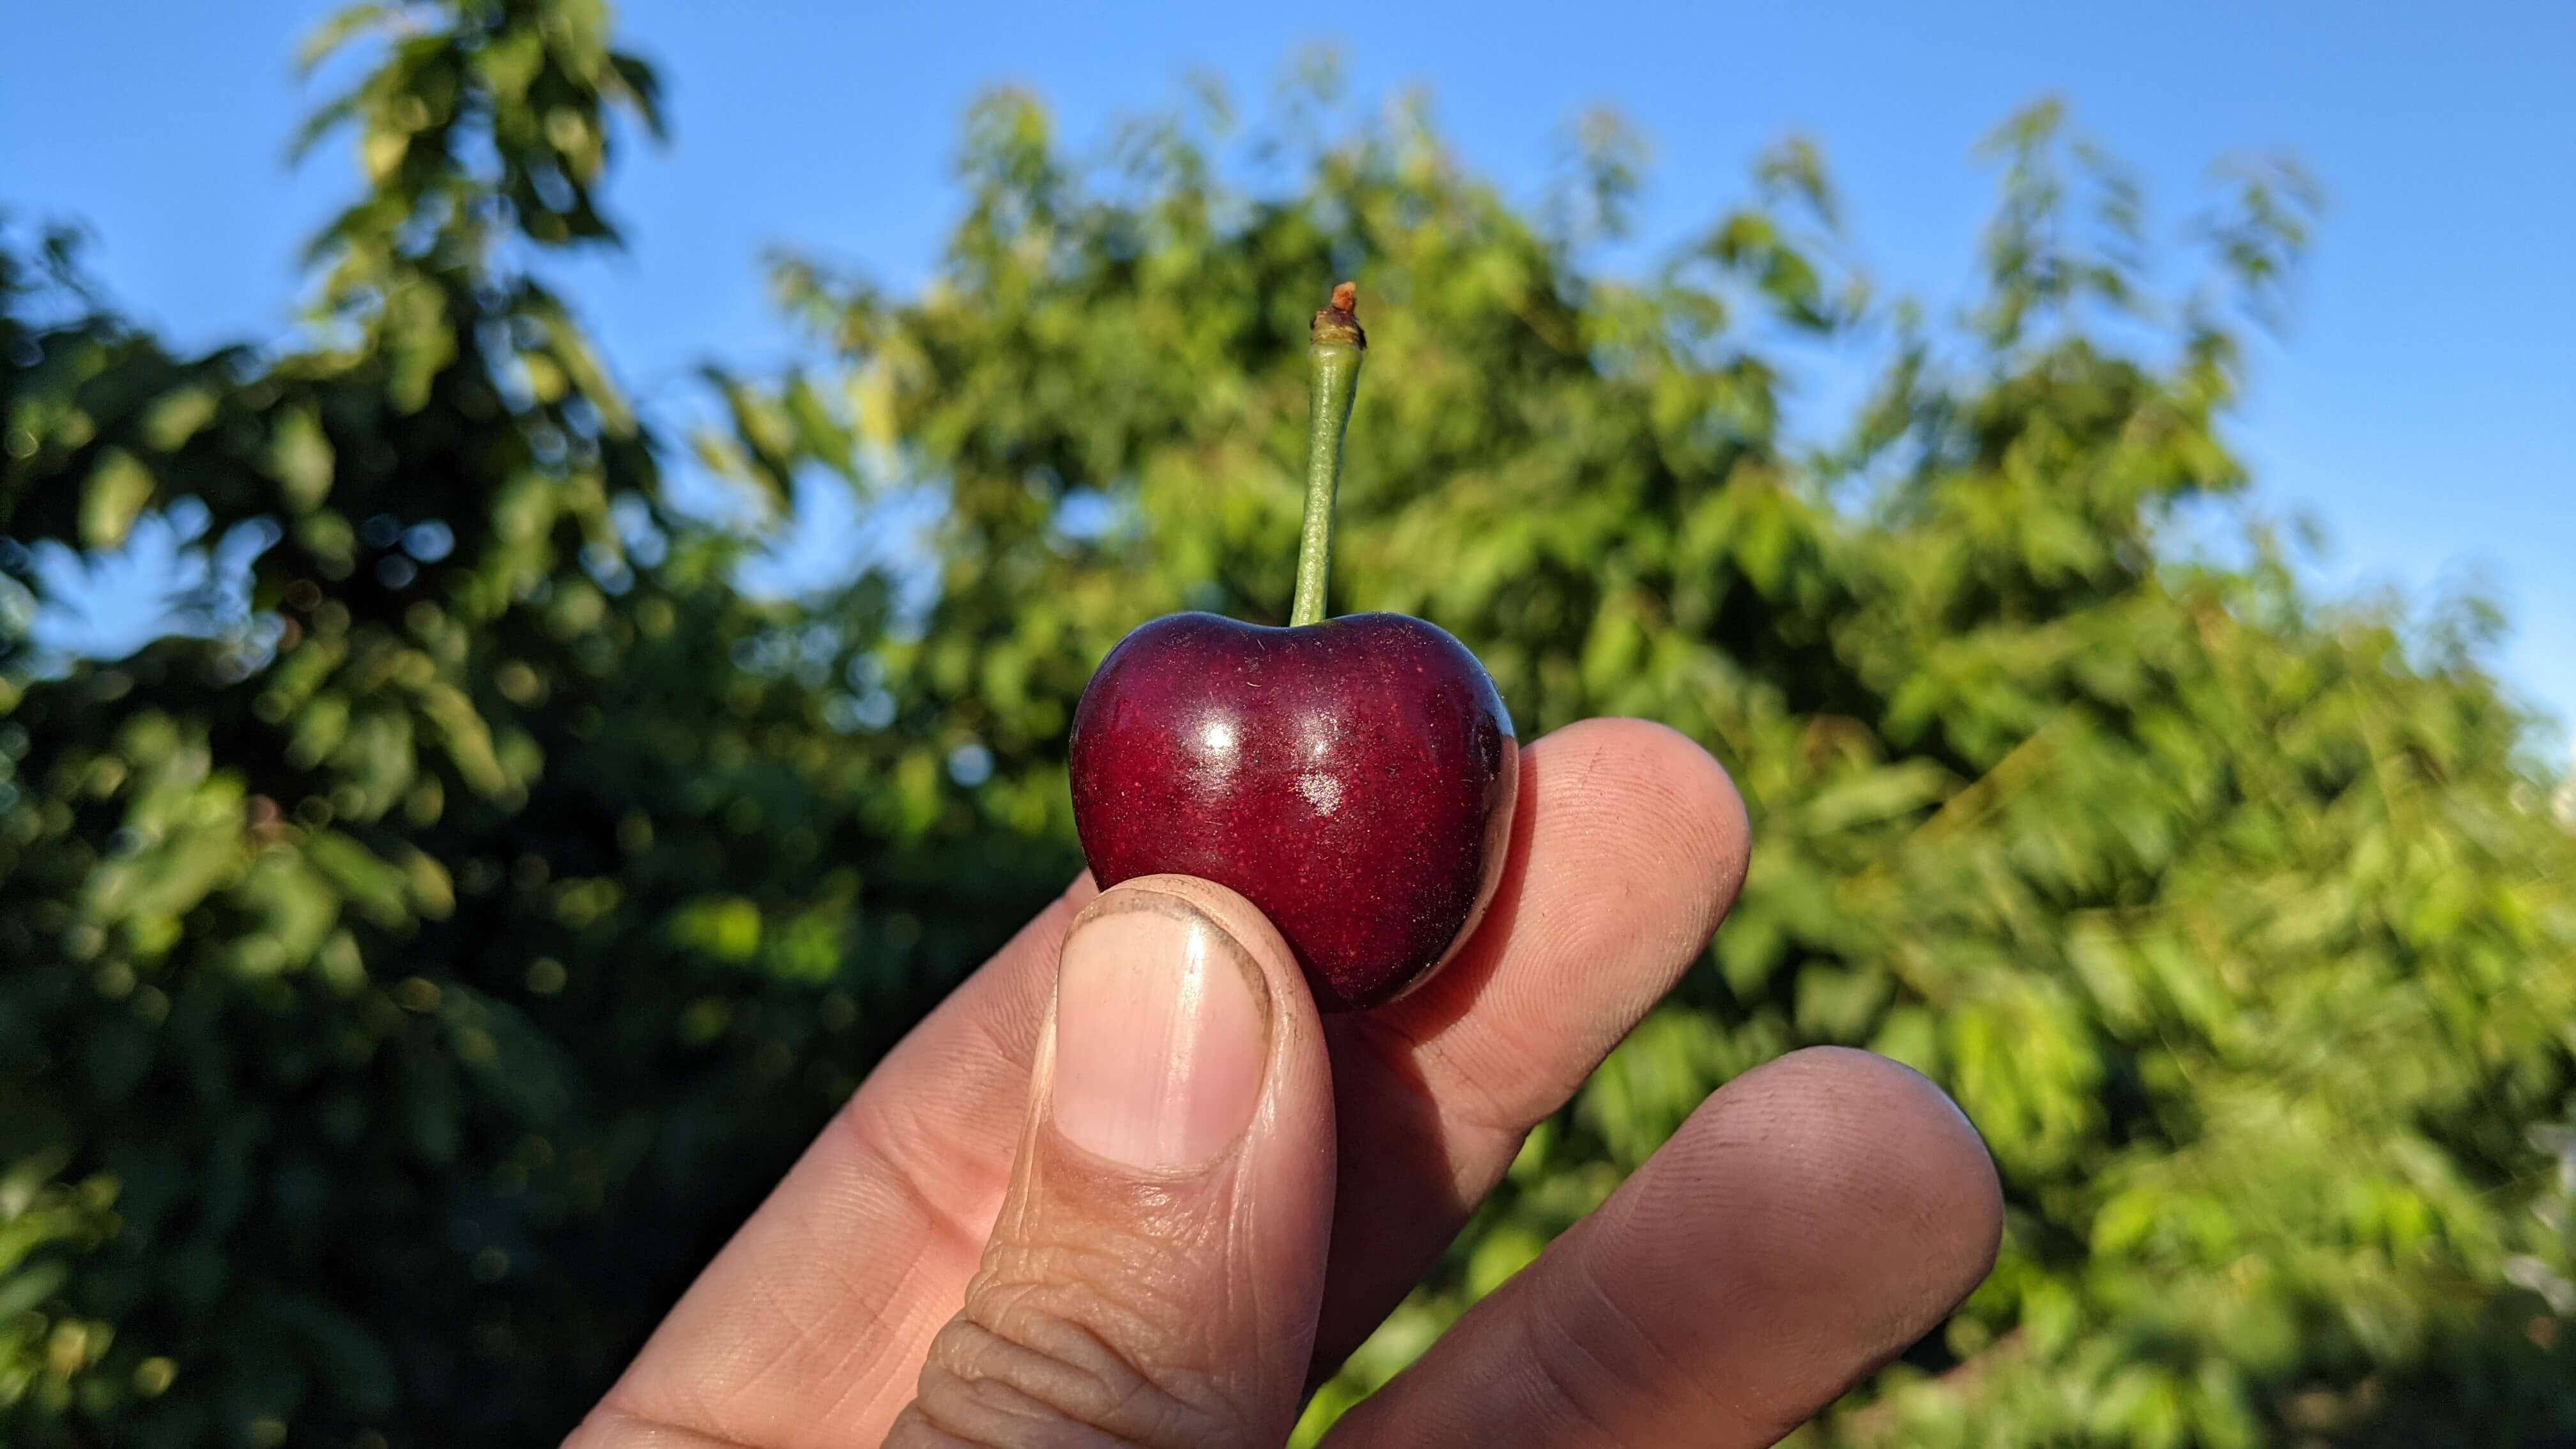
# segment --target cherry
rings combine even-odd
[[[1380,1005],[1418,984],[1453,954],[1490,901],[1505,853],[1519,770],[1512,722],[1488,673],[1459,641],[1425,620],[1385,612],[1323,618],[1323,587],[1341,446],[1365,341],[1354,315],[1355,289],[1345,282],[1315,319],[1311,352],[1314,402],[1307,505],[1295,601],[1288,628],[1258,626],[1200,612],[1164,616],[1135,629],[1110,652],[1087,686],[1073,721],[1069,757],[1075,826],[1100,886],[1150,874],[1189,874],[1236,889],[1268,915],[1296,954],[1323,1010]]]

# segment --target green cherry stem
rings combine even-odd
[[[1291,626],[1303,626],[1323,621],[1333,518],[1345,433],[1366,348],[1365,335],[1356,318],[1356,285],[1345,281],[1335,287],[1328,307],[1314,314],[1310,346],[1310,441],[1305,506]]]

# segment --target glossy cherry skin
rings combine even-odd
[[[1323,1010],[1360,1009],[1395,998],[1442,964],[1481,916],[1502,866],[1519,776],[1514,728],[1488,673],[1457,639],[1418,618],[1360,613],[1293,629],[1257,626],[1201,612],[1160,617],[1129,634],[1102,662],[1077,707],[1069,747],[1076,831],[1100,886],[1153,873],[1188,873],[1232,888],[1260,908],[1294,949]]]

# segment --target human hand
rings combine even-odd
[[[1455,961],[1419,991],[1375,1012],[1319,1018],[1284,943],[1246,900],[1204,881],[1158,876],[1094,895],[1086,878],[1037,918],[892,1052],[682,1300],[567,1449],[785,1449],[824,1445],[1269,1446],[1285,1440],[1309,1383],[1342,1361],[1431,1266],[1522,1144],[1702,953],[1742,882],[1749,844],[1741,801],[1717,764],[1676,733],[1632,721],[1594,721],[1560,730],[1526,750],[1510,860],[1485,921]],[[1866,1052],[1814,1048],[1729,1082],[1599,1210],[1467,1314],[1422,1359],[1336,1425],[1332,1446],[1756,1445],[1771,1444],[1934,1325],[1984,1278],[1999,1243],[2002,1202],[1984,1145],[1946,1097],[1923,1077]]]

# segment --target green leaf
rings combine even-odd
[[[335,454],[317,416],[309,406],[284,409],[273,426],[267,462],[269,473],[281,483],[283,499],[294,513],[308,513],[319,506],[329,494],[334,474]]]
[[[731,964],[748,964],[759,951],[762,933],[762,916],[756,904],[742,897],[721,897],[694,901],[674,912],[665,928],[675,943]]]
[[[105,449],[84,486],[80,516],[81,542],[90,549],[112,549],[122,546],[137,518],[155,495],[157,483],[152,471],[130,453],[118,448]]]
[[[37,1308],[60,1290],[71,1274],[69,1266],[60,1262],[45,1262],[21,1269],[0,1269],[0,1323],[8,1322],[21,1314]]]
[[[397,6],[385,3],[363,3],[348,6],[335,13],[311,31],[295,52],[298,74],[308,74],[333,53],[360,36],[388,27],[396,16]]]

